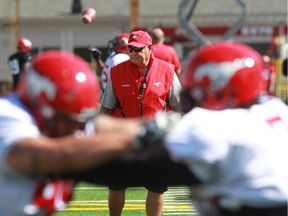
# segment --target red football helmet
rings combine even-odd
[[[97,78],[91,67],[80,57],[63,51],[53,50],[41,53],[33,58],[32,58],[30,66],[21,80],[18,91],[23,102],[31,109],[39,124],[40,128],[49,133],[53,130],[57,133],[56,128],[59,124],[55,124],[56,120],[64,119],[72,124],[75,123],[83,123],[82,125],[89,119],[95,116],[97,112],[97,106],[99,102],[100,94],[100,90]],[[71,131],[66,131],[68,135]]]
[[[21,51],[27,53],[25,52],[29,52],[32,48],[32,42],[27,38],[23,37],[19,39],[18,42],[18,47]]]
[[[109,53],[113,51],[115,51],[117,53],[124,53],[128,54],[127,47],[128,42],[129,38],[129,34],[127,33],[123,33],[121,34],[120,34],[113,39],[108,42]]]
[[[183,71],[182,76],[182,85],[183,89],[182,93],[183,103],[183,108],[186,112],[195,106],[201,107],[214,110],[219,110],[227,108],[234,108],[247,105],[252,102],[261,94],[262,76],[262,58],[257,52],[250,47],[244,44],[237,42],[227,41],[225,42],[218,42],[204,46],[195,52],[187,64],[186,70]]]

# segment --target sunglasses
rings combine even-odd
[[[127,50],[128,48],[128,52],[132,53],[134,51],[137,53],[141,52],[146,46],[139,48],[133,47],[129,47],[128,45]]]

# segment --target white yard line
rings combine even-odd
[[[170,187],[167,192],[164,193],[165,197],[164,201],[163,214],[164,215],[197,215],[197,213],[193,207],[191,206],[191,202],[189,199],[189,189],[186,187]],[[108,201],[106,200],[93,200],[89,201],[72,201],[68,203],[72,205],[83,204],[89,204],[93,205],[102,204],[108,205]],[[105,187],[76,187],[75,190],[106,190],[109,188]],[[126,204],[141,204],[145,205],[145,200],[126,200]],[[132,188],[129,188],[129,190],[142,190],[140,189],[146,190],[145,188],[141,187],[136,187]]]

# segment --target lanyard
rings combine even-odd
[[[141,87],[139,92],[140,100],[140,116],[144,115],[143,114],[143,109],[142,111],[143,105],[143,99],[144,93],[146,89],[147,85],[146,76],[147,78],[148,70],[144,76],[144,79]]]

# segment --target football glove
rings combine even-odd
[[[93,47],[89,48],[89,49],[93,58],[97,61],[100,59],[101,59],[101,55],[102,53],[99,49],[95,47]]]
[[[147,122],[140,126],[138,133],[133,143],[135,148],[139,150],[149,148],[150,146],[163,144],[165,138],[167,133],[169,133],[175,125],[181,118],[181,114],[176,112],[171,111],[166,113],[162,112],[156,115],[155,118]]]

